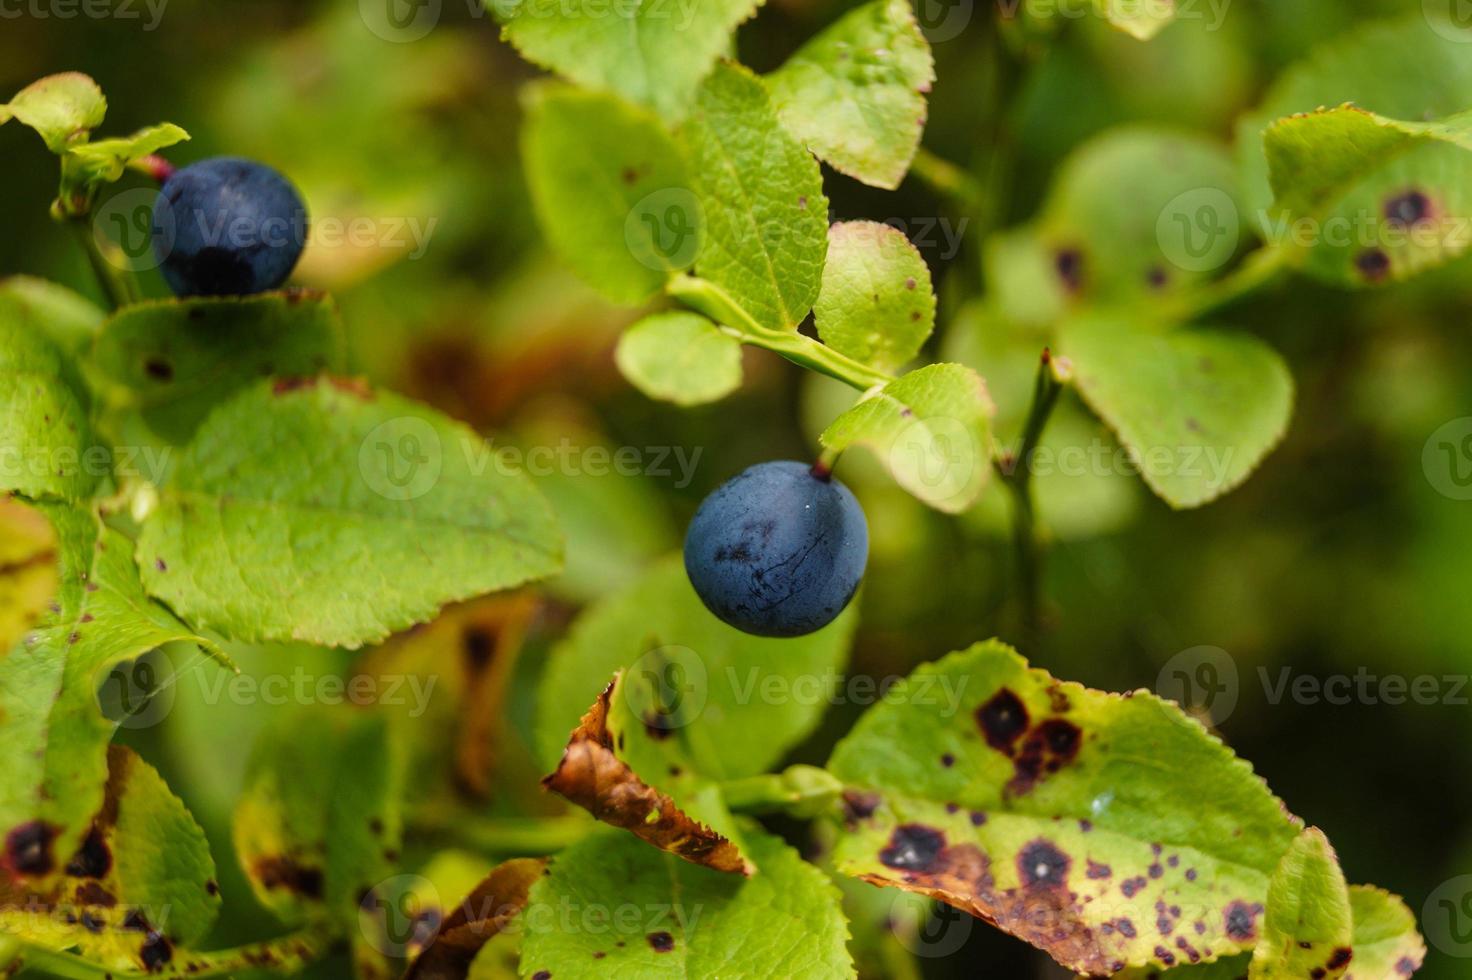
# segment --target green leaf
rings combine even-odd
[[[1022,322],[1049,325],[1065,307],[1164,304],[1223,271],[1237,252],[1242,212],[1231,159],[1225,147],[1197,135],[1153,127],[1127,126],[1109,130],[1081,146],[1068,157],[1055,179],[1039,217],[1030,225],[987,244],[987,282],[996,288],[1004,313]]]
[[[918,148],[927,115],[926,96],[935,77],[932,53],[907,0],[875,0],[850,12],[806,44],[766,80],[783,123],[801,141],[835,169],[872,186],[895,190],[904,178]]]
[[[0,104],[0,125],[12,118],[35,130],[54,153],[62,153],[73,140],[86,138],[87,133],[102,123],[106,109],[106,101],[99,87],[89,76],[74,71],[42,78],[23,89],[13,97],[8,105]]]
[[[78,359],[91,345],[106,315],[103,311],[90,301],[67,288],[42,279],[18,275],[0,279],[0,322],[22,323],[25,332],[45,334],[64,354]],[[76,374],[74,384],[79,390],[83,387],[80,374]]]
[[[1472,60],[1467,57],[1468,32],[1428,6],[1391,20],[1374,22],[1324,43],[1276,79],[1258,109],[1240,119],[1237,128],[1238,171],[1248,212],[1261,219],[1265,235],[1270,233],[1269,213],[1272,197],[1261,133],[1276,119],[1348,102],[1392,118],[1412,120],[1434,119],[1460,113],[1472,105]]]
[[[676,4],[655,0],[636,0],[631,4],[610,4],[595,0],[485,0],[504,25],[503,35],[526,58],[587,87],[611,90],[654,109],[666,117],[678,117],[688,108],[696,89],[721,54],[730,48],[732,32],[755,12],[763,0],[703,0],[698,4]]]
[[[545,84],[532,88],[526,100],[528,118],[523,134],[522,151],[530,189],[543,233],[560,256],[584,279],[616,303],[640,304],[662,289],[670,275],[691,267],[701,239],[701,218],[682,150],[654,115],[612,95],[578,90],[568,86]]]
[[[1410,976],[1421,967],[1427,952],[1425,943],[1418,932],[1416,919],[1400,898],[1374,886],[1353,885],[1348,888],[1354,924],[1352,968],[1355,976],[1373,977]]]
[[[739,65],[723,62],[701,88],[695,112],[683,133],[697,181],[707,234],[695,271],[730,294],[762,327],[774,330],[795,330],[817,300],[827,245],[827,205],[818,162],[783,129],[761,80]]]
[[[1174,705],[1142,690],[1123,697],[1056,680],[993,640],[921,667],[866,713],[835,750],[828,769],[848,786],[848,816],[834,853],[837,869],[873,883],[918,891],[976,914],[1050,953],[1063,966],[1094,976],[1116,973],[1128,965],[1171,966],[1194,953],[1206,960],[1250,949],[1256,941],[1270,878],[1298,833],[1298,824],[1246,764]]]
[[[50,524],[41,513],[16,498],[0,498],[0,651],[8,651],[19,642],[22,636],[42,619],[57,590],[59,580],[55,560],[55,535]]]
[[[921,368],[867,394],[860,402],[839,417],[821,434],[820,441],[828,450],[843,451],[858,444],[870,449],[903,488],[933,508],[949,513],[963,512],[977,500],[989,479],[991,466],[990,420],[995,410],[983,380],[974,371],[959,364],[937,364]]]
[[[1152,491],[1175,508],[1192,508],[1209,502],[1240,485],[1284,435],[1292,411],[1293,381],[1279,354],[1252,336],[1206,330],[1166,330],[1134,324],[1122,318],[1099,316],[1074,320],[1064,326],[1059,341],[1060,352],[1072,361],[1076,388],[1091,408],[1114,430]]]
[[[103,696],[133,711],[138,697],[157,693],[147,682],[148,672],[128,671],[122,666],[172,641],[196,643],[228,667],[226,655],[144,595],[128,539],[103,525],[90,509],[50,503],[39,507],[55,530],[60,584],[51,615],[0,661],[0,743],[10,748],[6,766],[0,770],[0,839],[25,823],[45,826],[55,855],[66,856],[76,849],[88,823],[101,808],[107,775],[106,746],[128,713],[103,711]]]
[[[0,301],[0,491],[13,491],[32,498],[57,498],[73,502],[89,497],[103,475],[110,473],[109,451],[94,443],[88,408],[88,395],[72,363],[18,305]]]
[[[548,769],[558,763],[583,706],[591,704],[615,672],[627,668],[638,677],[652,675],[681,706],[678,723],[668,727],[676,736],[659,743],[670,753],[688,753],[695,771],[710,779],[732,779],[764,772],[816,726],[847,657],[856,619],[852,607],[826,628],[796,640],[752,637],[722,623],[704,607],[688,581],[681,558],[671,555],[620,591],[593,605],[576,620],[564,642],[552,651],[538,694],[537,742]],[[639,769],[655,777],[661,770],[643,761]]]
[[[1472,206],[1472,111],[1431,123],[1396,121],[1349,105],[1281,119],[1265,130],[1264,143],[1276,203],[1272,237],[1287,246],[1308,272],[1329,281],[1349,285],[1377,284],[1402,280],[1451,260],[1472,245],[1472,236],[1463,217]],[[1306,223],[1307,240],[1299,241],[1298,224]]]
[[[63,164],[70,172],[70,176],[85,186],[120,180],[128,165],[160,150],[190,139],[189,133],[171,122],[143,128],[127,137],[112,138],[73,145],[66,149]]]
[[[815,323],[822,342],[850,357],[885,371],[898,369],[915,357],[934,328],[936,305],[929,269],[917,248],[896,227],[865,221],[840,223],[830,226],[828,258],[823,271],[821,291],[815,306]]]
[[[106,322],[93,350],[93,361],[103,379],[119,386],[153,430],[172,442],[185,442],[211,409],[259,379],[274,375],[305,375],[343,368],[345,339],[335,303],[325,294],[295,291],[238,298],[204,298],[147,302],[126,307]]]
[[[704,317],[690,312],[669,312],[649,316],[628,329],[620,339],[615,354],[616,362],[623,376],[649,397],[683,406],[694,406],[719,400],[739,388],[742,377],[741,344]]]
[[[404,763],[385,716],[346,708],[334,710],[315,705],[288,713],[259,736],[252,752],[245,785],[234,815],[232,840],[257,898],[287,924],[298,924],[326,912],[343,927],[357,933],[359,907],[375,908],[364,896],[391,874],[402,831],[400,811]]]
[[[549,507],[523,475],[506,470],[472,431],[416,403],[352,382],[323,378],[265,383],[247,389],[211,413],[184,449],[156,510],[147,517],[139,538],[139,558],[148,590],[192,622],[245,642],[294,639],[354,648],[435,616],[441,606],[553,574],[560,568],[562,546]]]
[[[560,980],[599,980],[611,976],[674,978],[725,976],[838,978],[854,976],[838,891],[820,870],[806,863],[788,846],[753,825],[745,833],[759,873],[749,878],[722,874],[684,862],[626,835],[596,834],[564,851],[551,863],[550,872],[533,886],[523,918],[522,977],[545,973]],[[561,928],[558,910],[571,907],[587,914],[583,928]]]
[[[1176,18],[1176,0],[1094,0],[1095,11],[1113,26],[1140,41],[1148,41]]]
[[[1269,886],[1262,935],[1254,951],[1249,976],[1253,980],[1286,980],[1310,976],[1323,980],[1334,980],[1345,975],[1352,958],[1353,921],[1348,887],[1334,851],[1322,831],[1310,827],[1302,833],[1282,858]]]
[[[65,873],[43,881],[8,884],[0,877],[0,928],[32,945],[55,950],[74,950],[103,969],[157,972],[174,959],[176,946],[186,946],[204,937],[214,922],[220,906],[214,864],[204,832],[154,769],[125,747],[115,746],[106,752],[106,799],[88,833],[86,848],[72,858]]]

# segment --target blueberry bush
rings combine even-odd
[[[1099,668],[1121,637],[1160,630],[1124,593],[1072,610],[1078,576],[1207,581],[1167,557],[1127,572],[1119,551],[1068,552],[1070,542],[1109,541],[1158,500],[1161,552],[1209,548],[1195,512],[1244,486],[1286,439],[1302,352],[1325,340],[1260,329],[1280,301],[1307,335],[1333,328],[1313,308],[1376,310],[1416,340],[1433,310],[1462,307],[1472,205],[1472,33],[1426,8],[1326,38],[1248,99],[1241,41],[1204,39],[1180,2],[970,7],[962,25],[902,0],[760,9],[760,0],[490,0],[500,78],[478,75],[486,24],[409,36],[413,23],[360,10],[326,11],[234,68],[201,154],[172,122],[107,137],[111,116],[133,117],[79,72],[44,75],[0,103],[0,134],[57,163],[53,224],[72,233],[68,285],[27,275],[0,279],[0,973],[88,977],[308,974],[417,978],[916,977],[925,975],[1391,980],[1417,973],[1432,931],[1397,894],[1350,880],[1326,832],[1377,801],[1363,789],[1305,821],[1223,740],[1220,661],[1198,656],[1157,671]],[[623,437],[644,448],[701,424],[709,475],[680,499],[677,527],[647,476],[672,457],[687,490],[697,462],[667,447],[634,462],[571,395],[621,401]],[[419,264],[431,232],[407,245],[330,240],[341,215],[400,212],[451,216],[436,242],[452,257]],[[884,202],[917,186],[961,221],[974,263],[935,259]],[[1292,563],[1266,546],[1220,559],[1212,584],[1248,648],[1278,614],[1231,569]],[[1310,368],[1301,402],[1377,381],[1428,359],[1417,343]],[[1283,753],[1294,781],[1352,779],[1355,752]],[[1110,64],[1159,73],[1121,93],[1082,73],[1069,45],[1082,42],[1111,85]],[[753,45],[768,18],[823,22],[795,43]],[[1220,536],[1251,537],[1255,511],[1270,505],[1249,488]],[[928,119],[965,134],[972,160],[929,149]],[[489,297],[474,278],[546,244]],[[535,462],[574,434],[584,470]],[[1129,468],[1048,466],[1101,448]],[[1328,450],[1297,446],[1276,470],[1322,466]],[[1378,845],[1393,851],[1404,831],[1378,818]]]

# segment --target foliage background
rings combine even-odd
[[[315,251],[297,281],[333,289],[345,313],[355,370],[485,429],[555,446],[558,439],[702,450],[692,484],[676,488],[674,478],[548,479],[569,535],[571,571],[554,587],[533,634],[526,674],[577,607],[671,548],[702,495],[752,461],[811,455],[810,382],[774,356],[747,351],[748,384],[720,407],[682,412],[649,402],[617,376],[611,347],[630,314],[607,307],[548,256],[539,242],[517,161],[518,87],[535,73],[502,43],[489,16],[446,1],[437,30],[414,44],[389,44],[366,31],[355,4],[270,0],[171,0],[153,31],[141,20],[17,17],[0,23],[0,93],[67,68],[91,73],[109,95],[108,134],[170,118],[195,137],[169,155],[179,163],[223,153],[255,156],[284,170],[304,189],[313,215],[435,218],[427,253],[413,260],[384,249]],[[1230,651],[1241,675],[1240,703],[1220,731],[1304,818],[1328,832],[1352,881],[1374,881],[1403,895],[1415,910],[1440,883],[1472,869],[1472,711],[1464,705],[1271,704],[1257,671],[1311,674],[1464,675],[1472,671],[1472,505],[1438,494],[1422,469],[1422,446],[1434,430],[1472,408],[1472,263],[1464,258],[1438,273],[1380,291],[1342,292],[1300,278],[1235,308],[1225,322],[1265,337],[1287,357],[1299,389],[1289,437],[1242,489],[1203,509],[1175,514],[1137,485],[1131,521],[1105,536],[1055,545],[1046,570],[1053,624],[1043,649],[1023,651],[1056,674],[1112,691],[1154,685],[1163,663],[1202,643]],[[1221,21],[1183,18],[1143,45],[1090,18],[1069,22],[1020,81],[999,77],[983,3],[962,35],[935,45],[938,76],[924,145],[959,163],[981,159],[1002,126],[1015,142],[1014,182],[999,206],[1003,227],[1031,216],[1065,154],[1085,138],[1127,120],[1170,124],[1230,142],[1233,123],[1280,71],[1316,43],[1408,4],[1341,0],[1233,1]],[[1004,536],[933,513],[881,483],[862,492],[876,539],[853,670],[884,677],[1008,627],[1003,608],[1011,565]],[[227,822],[251,736],[270,707],[190,706],[188,684],[162,727],[122,735],[146,748],[210,833],[227,902],[216,943],[245,941],[268,929],[231,857]],[[45,213],[55,187],[55,163],[27,129],[0,128],[6,194],[0,196],[0,271],[31,273],[95,294],[80,252]],[[899,219],[913,231],[935,218],[957,230],[965,216],[913,176],[893,195],[827,173],[835,218]],[[742,61],[768,71],[851,3],[775,0],[738,36]],[[954,255],[938,231],[920,247],[936,276],[943,339],[962,298],[982,288],[977,227]],[[964,954],[925,963],[927,976],[971,974],[970,963],[995,964],[995,976],[1046,976],[1043,957],[990,930],[975,929]],[[795,760],[819,762],[859,709],[841,704]],[[347,654],[301,650],[241,652],[247,672],[288,656],[342,671]],[[1432,948],[1423,976],[1461,977],[1466,967]],[[512,715],[524,720],[527,699],[513,695]]]

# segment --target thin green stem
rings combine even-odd
[[[94,233],[92,223],[84,216],[65,219],[85,253],[94,274],[108,302],[114,310],[140,301],[142,297],[141,290],[134,275],[128,268],[121,249],[114,243],[100,243]]]
[[[1170,311],[1173,318],[1185,321],[1193,320],[1265,287],[1287,272],[1292,263],[1291,250],[1283,246],[1269,245],[1250,253],[1231,273],[1196,290],[1186,293]]]
[[[986,194],[983,184],[961,166],[941,157],[921,146],[913,160],[910,172],[940,194],[953,199],[969,211],[979,211],[984,205]]]
[[[438,812],[426,811],[415,816],[412,830],[430,836],[451,838],[489,853],[521,856],[553,854],[581,840],[598,825],[595,821],[578,811],[568,815],[531,818],[509,818],[487,817],[463,810],[446,810]]]
[[[828,808],[843,791],[843,784],[824,769],[806,765],[794,765],[782,772],[765,774],[728,781],[721,784],[722,798],[733,812],[752,814],[783,812],[798,816],[812,816]]]
[[[1002,481],[1012,495],[1012,535],[1017,568],[1017,589],[1020,625],[1023,637],[1029,646],[1033,646],[1041,634],[1042,620],[1042,545],[1037,531],[1036,510],[1031,478],[1033,458],[1054,408],[1068,379],[1064,366],[1045,349],[1041,357],[1032,399],[1017,450],[995,460]]]
[[[761,325],[733,298],[716,284],[696,277],[681,275],[671,279],[667,287],[668,294],[719,323],[727,333],[744,343],[772,351],[801,366],[844,382],[861,391],[893,381],[893,376],[870,367],[792,329],[778,330]]]
[[[119,969],[92,962],[74,954],[35,947],[27,947],[23,954],[26,965],[67,980],[96,980],[100,978],[195,977],[214,976],[264,968],[283,973],[297,972],[324,956],[337,942],[322,926],[312,926],[275,939],[214,952],[176,951],[172,959],[161,968],[151,972],[133,969]]]

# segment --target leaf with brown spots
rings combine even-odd
[[[483,947],[521,913],[527,904],[530,889],[543,875],[547,862],[543,859],[515,859],[499,865],[445,918],[432,942],[411,964],[404,976],[404,980],[464,980],[470,973],[471,967]]]
[[[1334,850],[1320,829],[1310,828],[1303,832],[1283,857],[1269,886],[1261,939],[1254,952],[1249,977],[1253,980],[1293,980],[1310,976],[1317,980],[1337,980],[1345,975],[1352,961],[1353,922],[1348,888]]]
[[[170,643],[194,643],[177,663],[195,665],[208,654],[227,667],[230,662],[220,650],[144,595],[128,538],[106,526],[89,508],[44,503],[29,513],[47,524],[54,539],[54,567],[42,555],[35,559],[48,565],[43,578],[57,587],[47,613],[0,661],[0,743],[7,752],[0,770],[0,839],[25,825],[38,824],[51,828],[57,854],[68,855],[79,846],[89,824],[103,804],[107,772],[107,746],[121,722],[147,711],[152,698],[171,694],[156,665],[140,658]],[[37,865],[13,869],[34,876],[51,869]]]
[[[1131,966],[1163,967],[1230,956],[1255,946],[1269,882],[1299,826],[1251,769],[1179,708],[1144,691],[1122,696],[1093,691],[1031,669],[1013,650],[993,640],[921,668],[867,713],[835,752],[828,768],[872,805],[839,831],[834,863],[847,875],[932,896],[978,916],[1047,951],[1067,968],[1105,976]]]
[[[12,878],[0,871],[0,931],[13,934],[27,944],[50,950],[71,950],[106,969],[119,970],[159,969],[172,958],[174,949],[195,942],[211,929],[221,902],[209,885],[215,878],[215,868],[204,833],[154,769],[128,749],[115,746],[107,751],[108,773],[104,803],[91,824],[81,847],[63,861],[65,852],[53,853],[54,872],[40,878]],[[27,836],[36,853],[57,843],[38,829]],[[12,832],[8,843],[13,847],[25,835]]]
[[[734,843],[734,823],[714,785],[688,781],[680,774],[666,777],[683,788],[681,803],[649,784],[624,758],[654,736],[647,732],[644,721],[632,710],[626,693],[630,684],[640,683],[621,672],[605,689],[574,731],[556,771],[544,779],[544,785],[585,809],[605,823],[628,830],[646,842],[696,864],[725,872],[751,875],[753,868]]]

